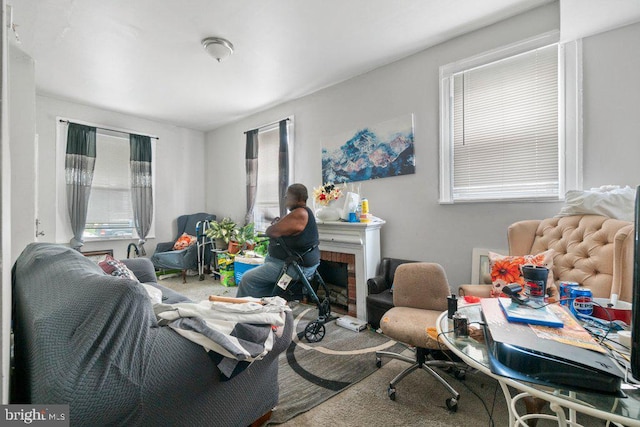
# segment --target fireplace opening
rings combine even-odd
[[[329,300],[337,312],[357,317],[356,294],[356,259],[354,254],[321,250],[319,272],[329,289]],[[319,298],[325,295],[318,292]]]
[[[319,273],[323,279],[329,291],[329,300],[331,304],[339,306],[339,308],[348,309],[348,263],[323,260],[321,260],[318,270]],[[325,297],[324,290],[318,289],[318,296],[321,298]]]

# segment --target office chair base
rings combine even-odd
[[[447,368],[452,368],[454,371],[454,376],[459,379],[464,378],[464,369],[460,368],[459,363],[443,360],[425,360],[429,350],[420,348],[416,348],[416,358],[414,359],[400,354],[384,351],[376,351],[376,366],[381,368],[382,362],[381,358],[384,356],[393,359],[401,360],[411,364],[411,365],[401,372],[394,378],[390,382],[387,391],[388,397],[394,402],[396,398],[396,385],[404,378],[412,372],[419,368],[424,370],[441,383],[453,396],[445,401],[447,408],[452,412],[456,412],[458,407],[458,401],[461,395],[435,371],[432,367]]]

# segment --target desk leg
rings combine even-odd
[[[558,426],[568,426],[564,410],[561,406],[554,402],[550,404],[550,409],[556,414],[558,421]],[[572,415],[570,410],[570,418],[572,417],[571,416],[575,417],[575,412],[574,410]]]
[[[509,423],[509,427],[514,427],[516,426],[515,421],[515,415],[512,408],[511,403],[512,399],[510,391],[507,385],[503,382],[499,380],[498,381],[500,386],[503,392],[504,397],[507,404],[508,412]]]
[[[532,396],[528,396],[523,398],[527,414],[540,414],[548,402],[542,399],[537,398]],[[535,427],[537,424],[537,419],[530,419],[527,423],[529,427]]]
[[[573,423],[570,425],[574,425],[577,424],[577,418],[576,411],[573,409],[569,409],[569,419],[570,423]],[[576,392],[570,391],[569,393],[569,397],[573,399],[576,399]]]

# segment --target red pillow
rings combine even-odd
[[[183,233],[177,240],[174,245],[173,249],[176,250],[180,250],[185,249],[190,246],[196,243],[197,239],[195,236],[188,235],[187,233]]]

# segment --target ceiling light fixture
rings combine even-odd
[[[233,52],[233,47],[232,43],[225,39],[217,37],[209,37],[202,40],[202,44],[205,50],[213,57],[219,62],[221,62],[228,58]]]

